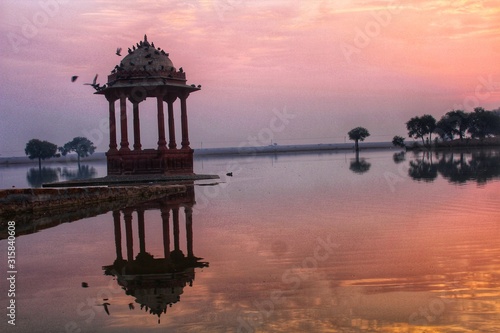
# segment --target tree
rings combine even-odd
[[[467,130],[473,138],[478,138],[482,140],[486,137],[500,134],[500,116],[496,113],[492,111],[487,111],[483,108],[478,107],[474,109],[474,112],[470,114],[470,122],[469,126]]]
[[[41,160],[48,159],[54,157],[58,157],[61,155],[57,154],[57,145],[54,144],[47,141],[42,141],[38,139],[31,139],[26,145],[25,150],[25,154],[31,159],[38,158],[39,166],[39,170],[41,170]]]
[[[357,127],[348,132],[349,139],[355,141],[355,149],[357,153],[359,149],[358,141],[364,141],[364,139],[370,135],[367,129],[362,127]]]
[[[462,142],[466,131],[470,125],[470,119],[469,114],[462,110],[453,110],[446,113],[438,122],[436,126],[439,131],[440,136],[443,138],[448,138],[452,140],[454,139],[454,135],[458,135]]]
[[[397,147],[406,148],[405,141],[404,143],[405,138],[400,136],[394,136],[392,142],[393,145]]]
[[[436,132],[438,133],[442,140],[453,140],[454,138],[455,133],[453,125],[449,119],[450,118],[448,118],[444,116],[437,122],[436,127]]]
[[[63,147],[59,147],[60,152],[64,156],[71,152],[76,152],[78,157],[78,166],[80,166],[80,157],[86,157],[93,154],[96,148],[90,140],[84,137],[76,137],[71,141],[66,143]]]
[[[410,137],[421,138],[422,140],[422,144],[425,145],[424,138],[425,135],[429,135],[428,141],[432,143],[432,133],[436,128],[436,122],[435,118],[431,115],[424,115],[420,117],[414,117],[409,120],[406,124],[408,130],[408,134]]]

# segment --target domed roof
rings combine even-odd
[[[145,34],[144,40],[140,42],[128,49],[128,54],[124,56],[120,63],[112,69],[107,81],[102,87],[98,84],[94,83],[93,87],[97,90],[95,94],[100,94],[108,96],[111,98],[117,96],[117,91],[121,89],[129,90],[139,86],[146,90],[146,96],[141,93],[142,97],[155,97],[160,92],[155,88],[162,89],[166,87],[171,87],[180,91],[191,92],[200,90],[201,85],[195,86],[194,84],[186,85],[186,73],[182,67],[176,69],[169,58],[169,54],[160,48],[155,46],[153,42],[149,43]],[[121,56],[121,49],[117,49],[116,55]]]
[[[122,69],[129,72],[140,71],[176,71],[171,60],[169,58],[169,54],[164,51],[160,48],[155,48],[154,43],[149,43],[145,34],[144,40],[128,49],[128,55],[124,57],[119,66]]]

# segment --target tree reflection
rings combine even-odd
[[[439,171],[441,175],[451,183],[464,183],[468,181],[475,181],[479,184],[484,184],[490,180],[500,177],[500,156],[499,151],[487,150],[473,151],[468,158],[464,152],[457,153],[443,153],[439,165]]]
[[[437,177],[438,173],[438,166],[433,164],[432,159],[428,160],[420,159],[421,160],[410,161],[409,176],[418,181],[430,182],[434,181]]]
[[[86,165],[80,165],[77,170],[72,170],[67,168],[63,168],[62,173],[62,177],[63,177],[69,180],[84,179],[94,178],[97,174],[97,173],[96,169],[92,166]]]
[[[349,169],[355,173],[360,174],[362,174],[370,170],[371,165],[368,161],[367,163],[364,158],[359,159],[359,152],[356,152],[356,158],[351,160]]]
[[[30,168],[26,175],[26,179],[28,183],[31,187],[37,188],[41,187],[43,183],[48,183],[55,182],[59,180],[59,176],[60,168],[54,168],[44,167],[40,169],[38,168]]]
[[[398,164],[406,160],[406,152],[402,151],[401,152],[393,154],[393,161],[397,164]]]
[[[433,181],[439,174],[451,183],[462,184],[471,181],[475,181],[479,184],[483,184],[495,178],[500,178],[500,151],[496,150],[480,150],[471,152],[458,151],[436,152],[437,163],[433,163],[431,154],[427,152],[419,159],[410,161],[409,175],[415,180],[422,180],[428,182]]]

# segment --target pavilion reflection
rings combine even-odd
[[[193,249],[193,220],[194,190],[191,186],[187,192],[175,196],[152,201],[113,211],[113,216],[116,257],[112,265],[103,266],[105,275],[114,276],[127,295],[133,296],[140,309],[157,316],[159,323],[161,314],[165,314],[168,308],[179,301],[184,289],[187,285],[192,286],[195,278],[195,268],[208,267],[208,262],[203,262],[201,258],[194,256]],[[161,214],[163,257],[158,258],[147,252],[145,230],[145,214],[146,210],[159,210]],[[184,213],[186,242],[185,252],[181,251],[180,240],[180,222],[178,217]],[[134,249],[134,215],[136,223],[139,243],[137,254]],[[123,256],[122,241],[122,226],[124,226],[125,236],[125,257]],[[172,225],[173,244],[171,244],[170,231]],[[132,302],[129,306],[131,310],[135,308]]]

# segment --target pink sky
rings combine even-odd
[[[463,108],[469,111],[477,105],[490,109],[500,108],[500,4],[496,1],[370,1],[342,0],[338,1],[232,0],[136,1],[92,0],[88,1],[48,0],[7,0],[0,3],[1,68],[0,111],[0,152],[2,156],[23,155],[25,143],[34,137],[61,145],[77,136],[87,136],[97,144],[99,152],[107,150],[108,140],[106,131],[107,103],[102,96],[93,95],[93,89],[81,83],[91,81],[97,72],[101,85],[120,58],[114,54],[118,46],[125,51],[148,34],[148,40],[166,51],[177,68],[183,67],[187,74],[188,84],[202,84],[202,89],[188,97],[191,147],[237,146],[248,142],[250,136],[270,140],[268,129],[277,109],[295,115],[282,130],[272,132],[272,141],[282,144],[322,142],[343,142],[347,132],[357,126],[366,127],[372,135],[367,141],[390,141],[394,135],[406,135],[405,122],[414,116],[428,113],[438,118],[451,109]],[[156,148],[156,109],[153,102],[141,106],[142,148]],[[80,75],[75,83],[70,82],[71,75]]]

